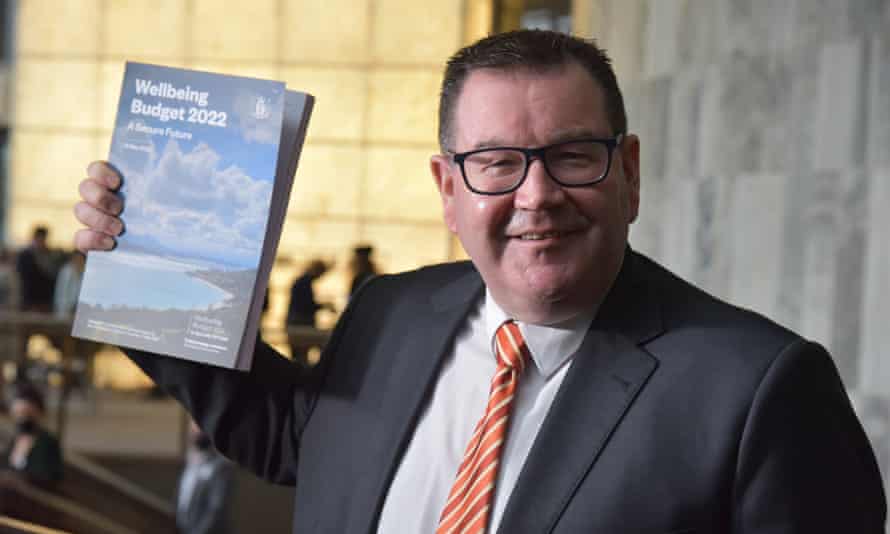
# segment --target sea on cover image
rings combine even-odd
[[[234,366],[253,292],[263,244],[275,174],[284,96],[284,83],[128,63],[122,89],[109,160],[123,176],[124,220],[125,230],[114,251],[89,254],[74,326],[74,335],[228,367]]]

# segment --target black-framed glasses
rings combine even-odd
[[[485,195],[497,195],[510,193],[519,188],[527,176],[531,163],[537,159],[541,160],[547,173],[555,182],[564,187],[581,187],[593,185],[603,180],[609,173],[615,148],[622,142],[624,134],[620,133],[613,138],[586,138],[566,141],[536,148],[508,147],[492,147],[451,154],[452,159],[459,166],[467,188],[475,193]]]

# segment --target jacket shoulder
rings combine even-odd
[[[635,270],[642,281],[646,291],[659,307],[664,327],[664,335],[654,343],[656,347],[687,345],[707,350],[710,358],[735,358],[772,360],[785,348],[802,340],[801,336],[758,312],[735,305],[713,295],[683,279],[647,257],[637,254],[635,260]],[[766,360],[760,364],[769,364]]]

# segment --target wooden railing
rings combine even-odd
[[[129,528],[101,514],[89,509],[66,497],[55,493],[47,489],[33,485],[13,472],[2,472],[0,476],[0,514],[17,520],[37,523],[44,527],[82,534],[137,534],[139,528]],[[109,500],[107,507],[113,507],[113,503]]]
[[[65,475],[57,489],[59,494],[67,497],[87,508],[100,512],[118,522],[131,527],[137,527],[137,531],[163,534],[175,531],[175,511],[172,504],[132,482],[112,472],[81,455],[71,452],[65,452]]]
[[[75,452],[64,451],[63,480],[51,485],[35,485],[15,471],[0,471],[0,515],[56,529],[66,530],[77,533],[124,534],[131,532],[149,532],[162,534],[175,532],[175,511],[171,503],[116,474]],[[0,435],[9,434],[9,424],[0,420]]]
[[[0,515],[38,524],[45,527],[86,534],[127,534],[140,532],[165,533],[175,534],[175,521],[171,504],[164,503],[157,497],[147,499],[131,488],[124,490],[101,477],[96,477],[81,471],[70,464],[66,464],[65,480],[53,488],[36,486],[12,471],[0,472]]]
[[[0,515],[0,534],[71,534],[65,531],[48,528],[43,526],[28,522],[14,519],[7,516]]]

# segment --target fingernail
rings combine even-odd
[[[112,227],[112,232],[114,235],[118,235],[122,232],[123,228],[123,223],[119,220],[117,220],[113,222]]]
[[[108,250],[112,249],[115,243],[115,241],[110,237],[106,237],[108,236],[102,238],[101,244],[103,249]]]
[[[117,189],[119,185],[117,177],[111,174],[107,174],[105,177],[106,185],[107,183],[109,188],[113,191]]]

